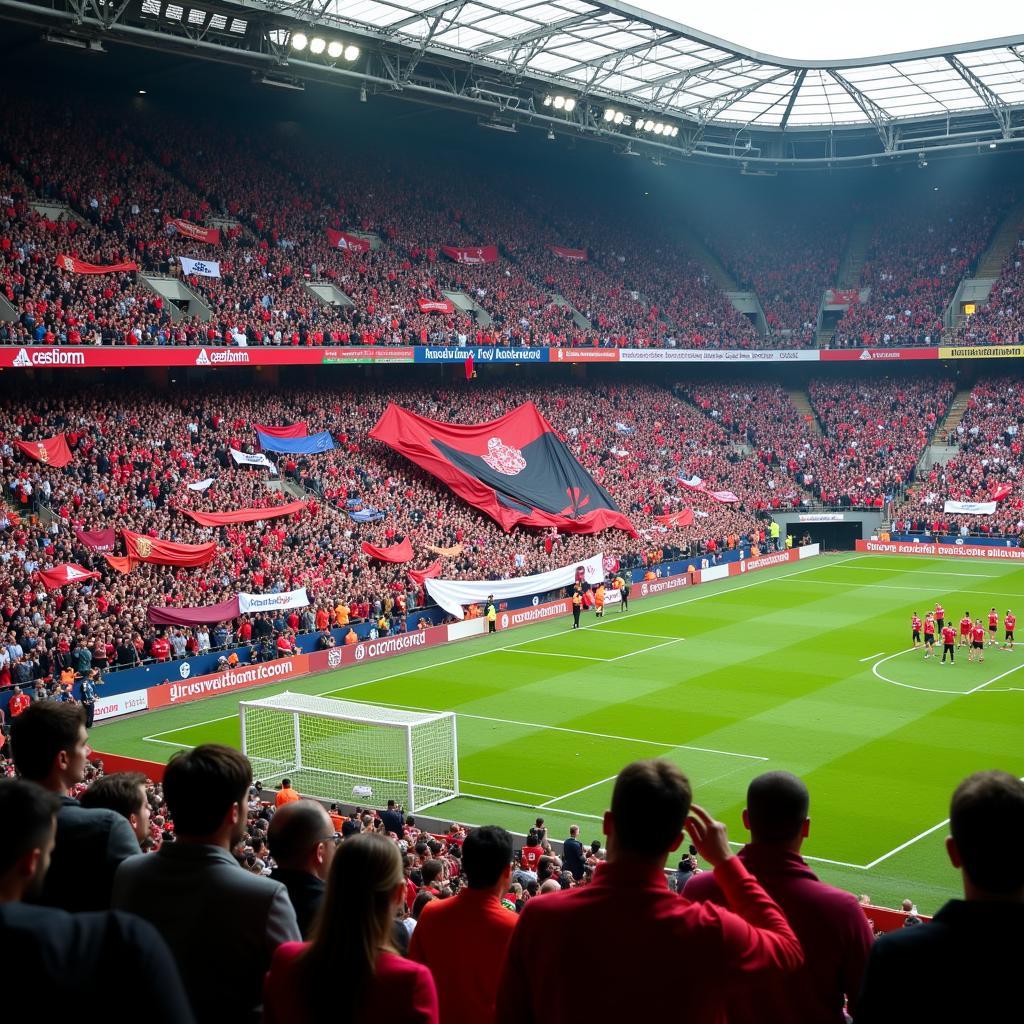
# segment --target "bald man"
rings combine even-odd
[[[295,911],[302,937],[307,940],[324,895],[325,884],[336,848],[337,835],[330,817],[321,804],[313,800],[303,799],[283,805],[275,813],[268,830],[268,845],[277,865],[271,874],[271,878],[282,883],[286,888]]]

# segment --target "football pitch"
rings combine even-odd
[[[629,613],[612,606],[601,620],[585,612],[581,631],[570,630],[571,617],[438,648],[98,725],[90,737],[96,750],[164,761],[177,749],[211,741],[240,745],[238,701],[288,690],[399,708],[457,713],[461,796],[426,813],[467,823],[498,823],[522,832],[541,814],[555,839],[577,822],[586,841],[598,836],[616,772],[631,759],[659,756],[677,762],[691,778],[696,800],[726,822],[737,844],[745,838],[741,817],[748,780],[771,768],[791,770],[805,779],[811,791],[811,831],[802,851],[821,878],[888,906],[910,896],[925,914],[959,892],[959,880],[943,854],[949,798],[956,783],[970,771],[998,767],[1024,777],[1024,651],[987,648],[984,664],[970,663],[959,649],[955,666],[927,662],[910,645],[910,617],[941,602],[954,625],[966,610],[986,623],[989,607],[1020,613],[1024,568],[979,561],[841,554],[812,559],[635,603]]]

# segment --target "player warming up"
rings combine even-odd
[[[968,655],[968,661],[973,663],[976,654],[979,663],[984,663],[985,631],[980,618],[975,621],[971,631],[971,648]]]
[[[970,647],[970,636],[973,625],[973,621],[968,610],[960,621],[959,628],[959,647]]]
[[[595,604],[595,618],[603,618],[604,613],[606,590],[603,580],[597,587],[594,594]]]
[[[1004,649],[1011,651],[1014,649],[1014,643],[1015,617],[1010,610],[1007,610],[1004,620],[1004,628],[1005,632]]]
[[[935,606],[934,616],[936,624],[936,627],[940,634],[945,625],[944,610],[941,604],[937,602]]]
[[[928,612],[925,617],[924,624],[924,630],[925,660],[934,656],[934,648],[936,636],[936,624],[932,612]]]
[[[946,625],[941,629],[941,634],[943,645],[942,664],[945,664],[947,654],[949,655],[950,663],[954,663],[956,636],[956,631],[952,625]]]
[[[999,621],[999,617],[995,607],[992,607],[988,615],[988,634],[989,632],[988,643],[989,646],[998,646],[997,634]]]
[[[922,642],[921,637],[922,621],[919,616],[915,611],[912,616],[912,638],[913,648],[916,649],[920,647]]]

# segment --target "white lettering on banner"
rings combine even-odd
[[[798,519],[800,523],[837,522],[845,522],[845,515],[842,513],[813,513],[811,514],[803,514],[799,515]]]
[[[901,542],[869,541],[856,541],[856,550],[860,552],[881,554],[978,558],[983,559],[1020,561],[1024,559],[1024,548],[981,545]]]
[[[49,348],[38,351],[33,350],[30,356],[26,348],[21,348],[12,363],[12,367],[47,366],[84,366],[86,362],[85,353],[77,351],[69,351],[59,348]]]
[[[268,594],[260,594],[238,593],[239,610],[244,613],[251,612],[283,610],[293,608],[307,607],[310,603],[305,587],[294,591]]]
[[[231,349],[227,350],[214,350],[210,352],[203,348],[196,358],[195,364],[199,366],[225,364],[247,364],[251,361],[248,352]]]
[[[642,598],[681,588],[689,585],[689,579],[687,575],[681,575],[660,580],[644,581],[637,584],[637,597]]]
[[[130,691],[97,700],[94,709],[94,720],[99,721],[148,709],[148,692],[144,689]]]
[[[745,560],[746,571],[753,571],[785,563],[799,557],[798,552],[792,550],[753,559],[749,559]]]
[[[426,646],[427,638],[425,631],[418,631],[377,640],[365,641],[357,645],[354,655],[356,661],[400,653],[417,647]]]
[[[293,674],[295,667],[291,658],[257,665],[250,668],[239,668],[189,683],[171,685],[168,701],[172,704],[184,699],[194,698],[246,686],[260,680]]]
[[[799,361],[818,361],[820,357],[819,349],[794,350],[682,349],[625,349],[619,349],[619,362],[776,362]]]
[[[505,613],[501,616],[499,624],[501,629],[511,628],[530,623],[545,620],[556,616],[568,614],[570,607],[570,603],[568,599],[561,600]]]
[[[996,501],[984,502],[966,502],[951,500],[944,501],[944,513],[949,514],[968,514],[991,515],[995,513],[998,506]]]

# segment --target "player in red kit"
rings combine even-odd
[[[942,663],[945,664],[947,652],[950,659],[950,663],[954,664],[954,659],[956,636],[956,631],[952,625],[947,625],[942,628],[941,634],[943,645]]]
[[[924,629],[925,659],[931,658],[934,654],[934,648],[936,632],[936,626],[932,612],[927,612],[923,623]]]
[[[988,616],[988,628],[989,636],[988,640],[989,646],[997,646],[997,634],[999,617],[995,607],[992,607]]]
[[[1015,617],[1009,609],[1005,615],[1004,622],[1005,636],[1004,649],[1012,651],[1014,648],[1014,641]]]
[[[912,638],[913,648],[916,649],[921,645],[921,637],[922,621],[915,611],[912,616]]]
[[[969,612],[965,612],[964,617],[960,620],[959,629],[959,647],[969,647],[970,639],[970,634],[973,626],[973,622]]]
[[[980,618],[974,622],[971,632],[971,648],[968,655],[968,661],[971,662],[975,660],[975,655],[977,655],[979,663],[984,662],[984,648],[985,632]]]
[[[935,608],[934,615],[936,622],[937,629],[941,632],[945,625],[944,610],[941,604],[937,602]]]

